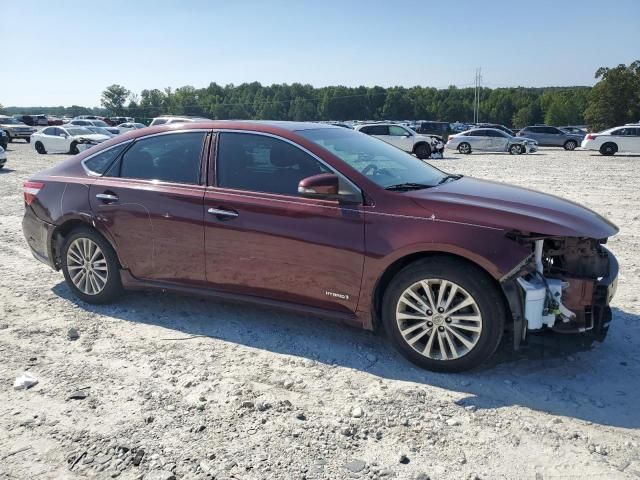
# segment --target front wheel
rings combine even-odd
[[[122,289],[117,258],[115,252],[107,241],[95,231],[84,227],[74,231],[65,238],[61,256],[63,273],[67,284],[76,297],[88,303],[101,304],[112,302],[121,294]]]
[[[425,143],[421,143],[415,147],[415,154],[418,159],[428,159],[431,155],[431,147],[427,144]]]
[[[578,146],[576,141],[572,140],[568,140],[564,145],[564,149],[568,151],[572,151],[576,149],[577,147]]]
[[[509,149],[509,153],[513,155],[518,155],[522,153],[523,153],[523,148],[522,146],[518,144],[513,144],[515,145],[511,145]]]
[[[394,278],[384,294],[382,318],[386,330],[398,350],[408,359],[422,368],[442,372],[458,372],[470,369],[484,362],[494,353],[502,338],[506,313],[503,298],[491,278],[475,266],[451,258],[434,258],[419,261],[405,268]]]
[[[471,147],[469,143],[463,142],[458,147],[458,149],[459,153],[464,154],[470,154],[471,152]]]
[[[69,154],[75,155],[79,153],[79,151],[78,146],[76,142],[72,142],[70,146]]]
[[[47,153],[42,143],[38,141],[38,142],[35,143],[35,148],[38,154],[45,154]]]

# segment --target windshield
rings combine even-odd
[[[76,127],[72,128],[68,128],[66,129],[69,135],[75,136],[88,135],[93,134],[93,132],[87,128],[81,127]]]
[[[9,117],[0,117],[0,124],[7,124],[18,125],[22,125],[23,123],[13,118]]]
[[[327,128],[323,129],[301,130],[296,133],[324,148],[380,186],[384,188],[394,185],[409,183],[422,184],[430,186],[435,186],[445,177],[444,173],[407,153],[383,141],[359,132],[340,128]]]

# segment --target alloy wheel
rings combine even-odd
[[[108,277],[108,270],[107,261],[102,251],[98,245],[90,239],[81,237],[74,240],[68,248],[66,257],[69,276],[74,285],[83,293],[87,295],[97,295],[102,291],[107,283]]]
[[[442,279],[425,279],[411,285],[401,294],[396,307],[396,320],[398,328],[405,342],[421,355],[434,360],[455,360],[468,354],[479,342],[483,324],[479,307],[475,299],[465,290],[456,283]]]

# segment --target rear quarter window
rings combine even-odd
[[[105,173],[114,160],[121,154],[130,142],[128,142],[123,144],[117,145],[95,155],[84,161],[84,164],[87,169],[93,173],[101,175]]]

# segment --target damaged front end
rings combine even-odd
[[[502,279],[501,283],[508,300],[514,322],[514,345],[516,349],[526,337],[527,331],[538,331],[549,329],[561,333],[579,333],[590,332],[599,342],[605,338],[612,316],[609,304],[616,291],[618,272],[617,258],[604,246],[606,239],[599,240],[590,238],[533,236],[514,234],[512,239],[531,246],[532,253],[508,275]]]

